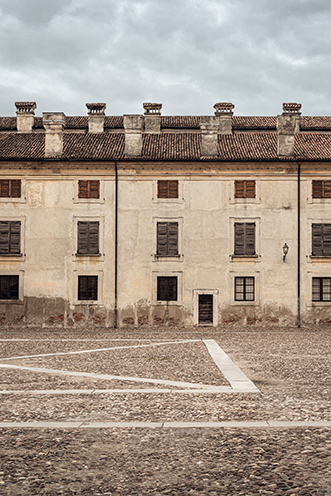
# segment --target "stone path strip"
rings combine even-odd
[[[178,388],[182,388],[180,392],[187,392],[193,389],[202,392],[215,393],[248,392],[259,392],[259,390],[233,362],[217,343],[213,340],[203,340],[204,343],[212,359],[220,371],[229,382],[231,387],[209,385],[198,383],[175,381],[160,379],[110,375],[85,372],[68,371],[53,369],[7,364],[0,364],[0,368],[7,368],[26,371],[67,376],[86,377],[103,380],[114,380],[156,384]],[[140,348],[196,342],[201,341],[200,340],[186,340],[159,342],[148,344],[125,346],[97,349],[54,353],[50,354],[19,356],[0,359],[3,361],[51,356],[66,355],[75,355],[79,354],[122,349]],[[160,390],[130,390],[130,392],[152,392],[161,391]],[[108,390],[112,392],[129,392],[125,389],[119,390]],[[164,393],[168,393],[172,390],[161,390]],[[2,391],[1,394],[10,394],[6,391]],[[69,392],[61,394],[71,394]]]
[[[142,422],[137,421],[125,422],[100,422],[78,421],[36,421],[34,422],[0,422],[0,429],[10,428],[11,429],[15,428],[20,429],[31,428],[38,429],[42,428],[53,429],[78,429],[113,428],[141,428],[145,429],[154,428],[162,429],[167,428],[221,428],[265,428],[263,429],[274,428],[283,429],[303,427],[304,428],[331,428],[331,421],[246,421],[198,422],[184,422],[180,421],[176,422],[169,421],[161,422],[150,422],[146,421]]]

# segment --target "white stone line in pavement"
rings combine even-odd
[[[44,390],[4,390],[0,391],[0,395],[9,395],[13,394],[18,395],[73,395],[79,394],[83,395],[100,394],[130,394],[134,393],[145,394],[171,394],[175,393],[190,394],[230,394],[245,393],[248,391],[244,390],[234,389],[228,386],[211,386],[205,389],[164,389],[150,388],[146,389],[141,388],[121,389],[76,389]]]
[[[244,390],[247,392],[259,392],[259,390],[254,384],[241,370],[230,358],[214,340],[203,340],[211,357],[224,376],[228,381],[233,389],[237,389]]]
[[[112,428],[157,428],[161,429],[166,428],[253,428],[284,428],[284,429],[301,427],[305,428],[309,427],[314,428],[331,428],[331,421],[241,421],[203,422],[199,421],[195,422],[172,422],[168,421],[162,422],[137,421],[127,422],[106,422],[70,421],[30,421],[26,422],[0,422],[0,429],[23,429],[27,428],[62,429],[72,428],[77,429]]]
[[[151,341],[154,339],[150,338],[114,338],[108,337],[110,338],[90,338],[92,339],[84,338],[48,338],[42,339],[38,338],[0,338],[0,342],[24,342],[31,341],[44,342],[42,343],[49,342],[64,342],[71,341],[75,342],[106,341]],[[168,338],[158,338],[158,341],[168,341]],[[183,340],[178,339],[179,344]]]
[[[96,379],[107,380],[114,380],[136,382],[144,382],[154,384],[159,384],[183,388],[206,389],[212,388],[215,390],[217,387],[211,385],[207,385],[199,383],[192,383],[159,379],[146,378],[100,374],[84,372],[68,371],[53,369],[23,366],[8,364],[0,364],[0,368],[6,368],[29,371],[32,372],[43,373],[57,375],[68,376],[87,377]]]
[[[42,354],[21,356],[8,357],[0,358],[1,361],[16,360],[20,359],[37,358],[56,356],[71,355],[91,353],[118,350],[137,348],[141,348],[157,346],[162,346],[176,344],[180,344],[201,341],[197,339],[195,340],[184,340],[180,341],[160,342],[152,343],[148,344],[125,346],[121,346],[98,349],[93,349],[74,351],[66,352],[62,352]]]

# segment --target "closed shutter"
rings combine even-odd
[[[178,222],[157,222],[157,255],[162,256],[178,256]]]
[[[327,256],[331,256],[331,224],[312,224],[312,255],[320,257]]]
[[[244,181],[242,180],[236,180],[235,183],[235,198],[244,198]]]
[[[235,198],[255,198],[255,180],[236,180],[235,183]]]
[[[312,183],[312,194],[313,198],[321,198],[323,197],[322,182],[323,181],[319,181],[313,180]]]
[[[16,198],[20,198],[21,196],[21,180],[11,180],[11,197]]]
[[[88,181],[86,180],[79,180],[78,183],[78,197],[81,198],[88,198]]]
[[[97,254],[99,253],[99,222],[86,222],[78,221],[78,246],[77,253],[86,255]]]
[[[10,197],[10,181],[8,180],[1,180],[0,183],[0,197]]]
[[[0,254],[20,254],[20,231],[21,223],[18,221],[0,221]]]
[[[331,256],[331,224],[323,224],[323,255],[326,256]]]
[[[199,324],[212,324],[213,322],[213,295],[208,294],[210,295],[199,295]]]
[[[178,198],[178,181],[176,180],[159,180],[158,183],[158,198],[171,199]]]
[[[246,181],[246,193],[245,197],[248,198],[255,198],[255,181],[253,180],[250,180]]]
[[[89,189],[89,198],[99,198],[99,189],[100,182],[97,180],[93,180],[89,181],[89,183],[90,188]]]
[[[250,256],[255,255],[255,223],[235,223],[234,228],[235,226],[235,237],[234,250],[235,248],[234,254],[241,256]]]

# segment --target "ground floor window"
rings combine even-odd
[[[7,300],[18,300],[19,298],[19,276],[17,275],[0,275],[0,299]]]
[[[78,276],[78,300],[97,300],[98,298],[98,276]]]
[[[177,280],[177,276],[158,276],[157,279],[157,301],[177,301],[178,285]]]
[[[312,280],[312,301],[331,301],[331,278],[329,277],[313,277]]]
[[[255,299],[255,281],[254,277],[235,277],[235,301],[254,301]]]

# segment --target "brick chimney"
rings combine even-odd
[[[143,107],[145,111],[144,114],[145,133],[154,133],[159,134],[161,127],[161,114],[162,104],[154,103],[143,103]]]
[[[61,156],[63,152],[63,135],[65,124],[65,114],[61,112],[43,112],[43,125],[45,129],[45,157],[50,158],[54,157],[55,158]]]
[[[201,138],[201,158],[217,158],[218,154],[218,134],[232,134],[232,118],[234,105],[230,103],[218,103],[214,105],[215,111],[215,116],[203,117],[200,122]]]
[[[142,149],[142,137],[143,119],[144,119],[143,115],[137,114],[133,115],[125,115],[123,116],[125,135],[125,158],[131,158],[140,157]]]
[[[106,103],[85,103],[88,110],[88,133],[104,133],[104,126]]]
[[[278,145],[278,157],[294,157],[295,155],[294,149],[295,141],[295,134],[298,134],[300,131],[300,126],[301,104],[295,103],[283,103],[283,114],[278,116],[277,117]]]
[[[222,102],[214,104],[215,113],[215,117],[219,118],[219,134],[232,134],[232,118],[234,105],[232,103]]]
[[[34,121],[34,111],[36,108],[36,102],[15,102],[17,119],[17,133],[28,133],[32,132]]]

